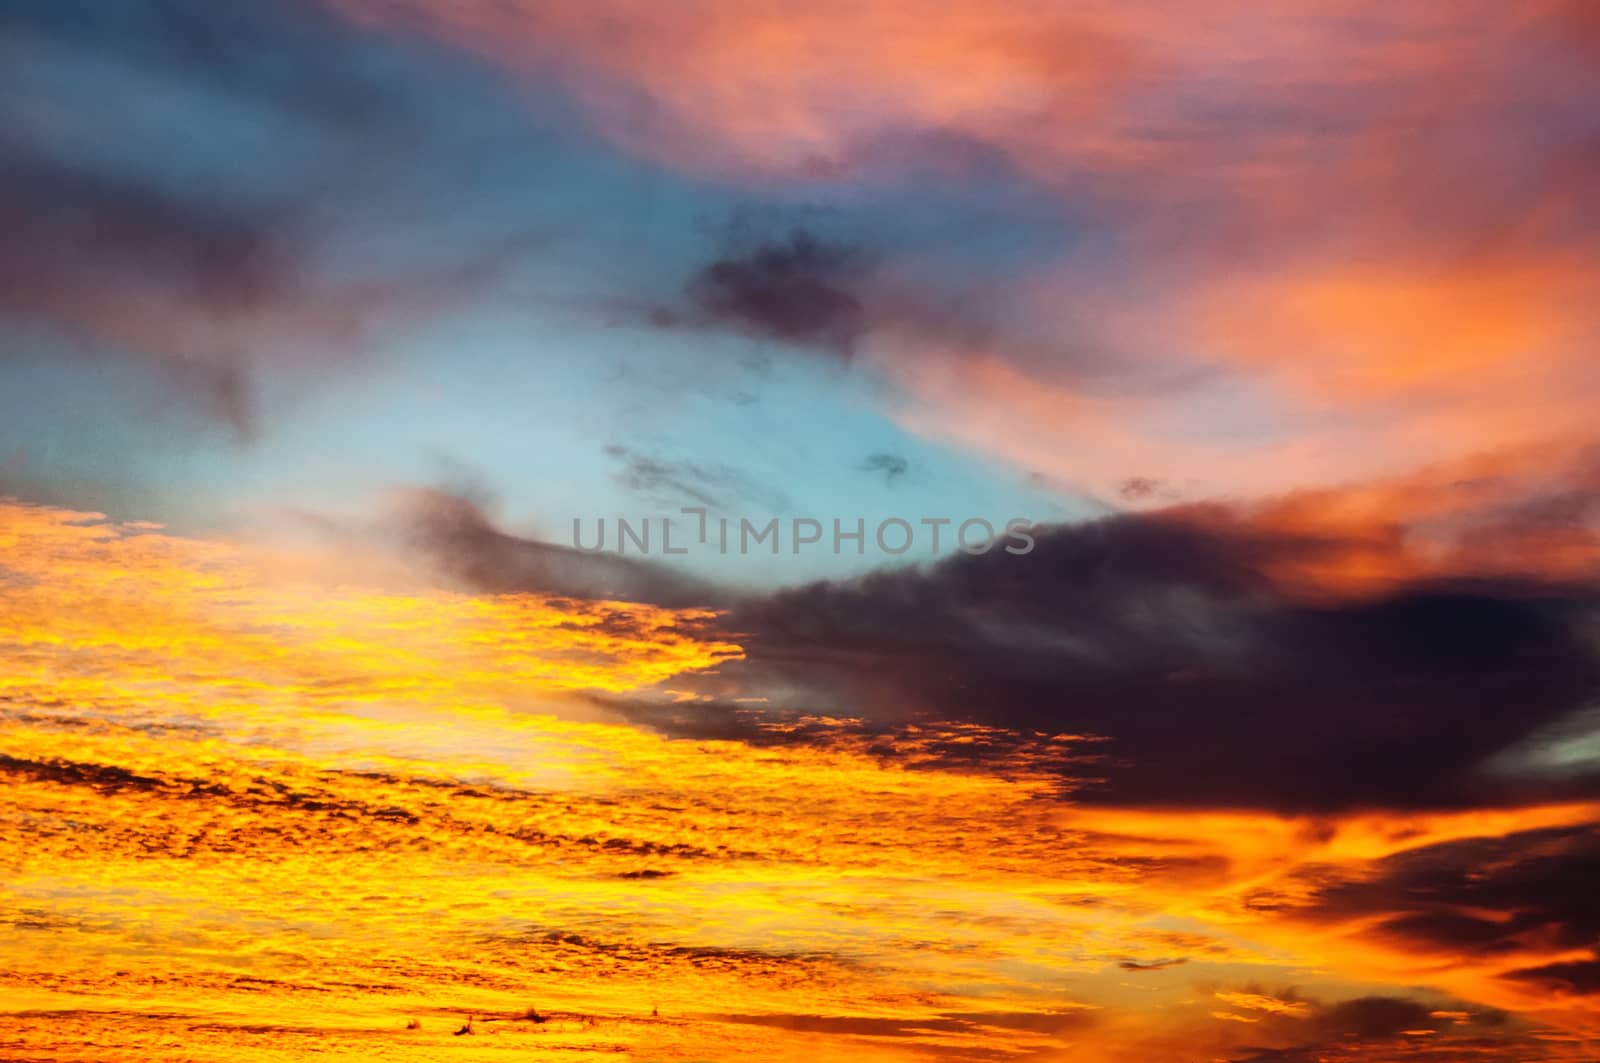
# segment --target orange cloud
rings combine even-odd
[[[1305,1014],[1310,1006],[1302,1001],[1286,1001],[1273,997],[1260,994],[1228,991],[1218,991],[1215,995],[1217,999],[1238,1008],[1269,1013],[1296,1016]]]
[[[583,102],[593,123],[624,148],[679,167],[737,179],[834,176],[847,191],[876,172],[864,161],[885,138],[937,135],[936,164],[960,168],[964,144],[997,154],[1092,233],[1093,254],[1070,246],[1005,287],[1038,343],[930,334],[889,319],[868,329],[859,362],[895,384],[886,400],[903,425],[940,440],[958,442],[1120,504],[1118,486],[1137,478],[1184,499],[1265,494],[1359,482],[1483,453],[1591,441],[1596,382],[1590,349],[1600,285],[1587,193],[1600,163],[1572,102],[1592,83],[1585,5],[1559,2],[1444,10],[1366,0],[1290,4],[1243,18],[1226,4],[1151,2],[1062,5],[941,3],[653,6],[628,0],[595,8],[536,2],[332,0],[351,20],[423,30],[490,56],[521,77],[555,80]],[[915,276],[915,264],[895,262],[885,272]]]
[[[86,1059],[84,1044],[113,1042],[149,1056],[178,1036],[197,1058],[285,1058],[306,1043],[430,1059],[470,1014],[493,1051],[627,1051],[672,1059],[743,1053],[778,1059],[844,1051],[859,1059],[961,1058],[975,1046],[1102,1061],[1145,1059],[1201,1042],[1219,1057],[1300,1036],[1299,997],[1248,987],[1334,981],[1349,995],[1432,990],[1426,1009],[1474,1013],[1454,1000],[1513,1009],[1525,1017],[1478,1046],[1485,1058],[1581,1059],[1598,1020],[1585,997],[1551,1003],[1507,971],[1573,961],[1561,942],[1528,940],[1516,954],[1425,953],[1380,931],[1369,914],[1321,909],[1329,884],[1380,880],[1387,860],[1476,840],[1576,829],[1600,817],[1593,805],[1327,818],[1080,808],[1063,803],[1057,768],[1038,756],[995,762],[990,772],[950,770],[934,750],[997,739],[991,727],[912,728],[890,739],[903,756],[887,758],[846,727],[808,720],[811,743],[779,746],[675,740],[589,718],[559,700],[572,690],[634,688],[724,660],[738,648],[704,637],[698,613],[317,581],[308,562],[58,510],[7,504],[0,523],[5,791],[0,807],[1,1020],[46,1059]]]
[[[1128,82],[1137,65],[1135,45],[1125,37],[1126,23],[1108,4],[1082,14],[1017,5],[1002,7],[967,2],[860,6],[830,0],[817,4],[736,6],[697,2],[668,9],[632,0],[597,9],[533,2],[495,3],[466,0],[425,7],[382,0],[335,0],[332,6],[358,21],[418,27],[488,53],[520,74],[561,77],[588,107],[590,120],[623,145],[698,171],[710,167],[751,174],[830,164],[885,126],[1026,130],[1044,113],[1056,129],[1098,113],[1107,92]]]

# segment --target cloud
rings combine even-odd
[[[1215,993],[1216,998],[1231,1006],[1245,1010],[1262,1012],[1299,1018],[1307,1014],[1311,1006],[1309,1002],[1298,998],[1298,994],[1288,993],[1281,996],[1257,992],[1219,991]]]
[[[1431,1008],[1415,1001],[1392,997],[1370,996],[1343,1001],[1322,1009],[1311,1017],[1311,1022],[1325,1038],[1332,1040],[1344,1037],[1352,1037],[1363,1040],[1375,1040],[1393,1038],[1408,1030],[1431,1027]]]
[[[879,262],[868,294],[821,240],[782,236],[714,261],[699,276],[703,310],[728,327],[842,354],[885,384],[879,401],[908,428],[1053,474],[1113,502],[1130,475],[1162,481],[1188,498],[1329,485],[1548,439],[1593,439],[1588,338],[1595,330],[1597,217],[1584,198],[1600,164],[1592,118],[1578,102],[1594,92],[1593,18],[1571,1],[1522,8],[1475,1],[1446,12],[1360,0],[1293,6],[1233,26],[1225,4],[1150,2],[1063,7],[916,2],[872,10],[836,3],[730,12],[699,5],[669,15],[630,0],[607,5],[620,22],[583,18],[546,3],[469,0],[432,13],[384,0],[338,0],[352,19],[415,29],[475,50],[529,80],[553,77],[572,90],[601,134],[651,161],[732,183],[833,194],[885,231],[927,213],[917,239],[872,241]],[[933,309],[970,300],[991,310],[944,320]],[[818,51],[807,43],[843,32],[850,45]],[[920,298],[920,312],[895,305],[900,285]],[[984,240],[997,221],[1006,226],[1006,250]]]
[[[401,542],[420,551],[450,577],[476,589],[496,592],[531,592],[572,597],[576,599],[624,601],[677,606],[709,606],[727,599],[727,593],[701,580],[650,560],[619,555],[615,537],[602,552],[511,535],[499,530],[478,503],[443,490],[417,489],[400,492],[391,530]],[[585,546],[595,545],[589,535],[596,530],[585,523],[578,529]],[[609,522],[612,536],[619,534],[614,523]]]
[[[1042,1032],[1061,1035],[1086,1033],[1094,1028],[1098,1018],[1088,1010],[1054,1012],[997,1012],[924,1016],[909,1018],[885,1016],[777,1014],[720,1014],[713,1017],[719,1021],[773,1027],[791,1031],[828,1034],[840,1037],[896,1038],[924,1039],[930,1034],[945,1035],[978,1034],[992,1030]],[[1005,1058],[1001,1052],[989,1053],[968,1049],[969,1058]]]
[[[615,1018],[604,1047],[648,1053],[660,1032],[715,1056],[839,1055],[836,1037],[940,1054],[1170,1056],[1123,1045],[1151,1035],[1198,1048],[1183,1009],[1224,1030],[1208,1056],[1279,1060],[1574,1058],[1595,1028],[1596,761],[1531,772],[1502,756],[1545,741],[1579,743],[1598,682],[1595,382],[1594,15],[1585,5],[1468,2],[1460,9],[1342,0],[1241,19],[1222,4],[819,3],[774,5],[345,0],[287,6],[24,0],[0,13],[0,227],[0,315],[87,358],[120,359],[245,439],[262,428],[264,395],[360,359],[378,328],[475,298],[524,257],[526,212],[554,213],[525,156],[560,154],[487,74],[463,95],[473,48],[525,79],[531,107],[575,114],[645,165],[560,164],[597,242],[556,274],[648,244],[600,195],[662,189],[717,216],[720,198],[843,199],[841,226],[790,213],[640,271],[686,280],[660,322],[731,333],[823,363],[932,443],[992,453],[1107,500],[1105,519],[1041,527],[1026,558],[994,553],[775,590],[728,589],[657,563],[513,534],[473,498],[410,491],[380,530],[334,559],[275,556],[76,512],[1,504],[7,875],[0,920],[23,935],[0,967],[23,998],[105,996],[100,959],[139,1000],[183,998],[185,1037],[290,1033],[258,1017],[307,992],[349,1018],[383,997],[500,1003],[536,988]],[[647,497],[712,505],[775,496],[730,466],[653,453],[627,440],[613,450],[620,482]],[[1255,985],[1189,992],[1230,962],[1349,984],[1336,998]],[[61,1043],[122,1043],[106,1014],[29,1006]],[[645,999],[659,990],[680,1013],[737,998],[739,1011],[647,1026]],[[1556,1025],[1530,1033],[1480,1006],[1510,1001]],[[885,451],[857,470],[899,483],[910,463]],[[368,579],[396,541],[408,547],[396,585]],[[2,476],[31,490],[31,469],[8,459]],[[1474,1004],[1396,986],[1458,987]],[[655,186],[656,164],[693,178]]]
[[[1256,1045],[1245,1056],[1229,1056],[1237,1063],[1311,1063],[1318,1060],[1346,1062],[1376,1058],[1491,1060],[1521,1058],[1537,1044],[1523,1036],[1523,1031],[1509,1028],[1505,1014],[1484,1008],[1443,1012],[1423,999],[1397,995],[1373,994],[1337,1000],[1318,999],[1290,989],[1267,995],[1255,989],[1242,992],[1219,992],[1216,996],[1254,1013],[1250,1016],[1229,1012],[1215,1012],[1215,1018],[1245,1022],[1244,1036]],[[1559,1049],[1534,1056],[1539,1059],[1564,1059]]]
[[[622,464],[615,478],[624,487],[637,492],[654,502],[675,506],[690,505],[725,511],[732,503],[752,502],[771,511],[787,508],[787,501],[781,491],[761,485],[737,468],[722,464],[706,464],[690,461],[667,461],[620,444],[610,444],[604,452]]]
[[[1109,782],[1080,794],[1082,799],[1300,809],[1525,800],[1541,793],[1592,793],[1596,780],[1585,775],[1557,781],[1493,778],[1480,769],[1494,754],[1585,704],[1600,667],[1582,624],[1596,602],[1591,584],[1544,584],[1511,578],[1407,583],[1364,599],[1303,599],[1273,574],[1337,556],[1349,547],[1338,538],[1216,518],[1216,510],[1187,508],[1037,529],[1033,554],[954,557],[930,568],[878,572],[857,580],[784,590],[733,605],[729,622],[747,638],[748,658],[711,682],[711,689],[782,689],[793,704],[818,703],[870,720],[963,720],[1005,727],[1108,736],[1097,769]]]
[[[145,721],[164,707],[177,717],[184,705],[202,721],[215,713],[217,691],[255,689],[249,704],[269,714],[288,704],[306,713],[383,698],[395,692],[453,688],[452,703],[464,712],[503,683],[518,682],[530,695],[647,686],[738,650],[730,643],[700,641],[713,614],[703,610],[681,612],[546,593],[500,593],[475,599],[424,584],[402,591],[380,585],[381,559],[350,552],[338,563],[321,554],[285,556],[237,544],[204,542],[166,533],[157,527],[110,522],[100,515],[0,502],[0,525],[8,547],[0,575],[7,606],[0,634],[11,661],[12,697],[81,700],[81,712],[108,705],[122,709],[125,726]],[[346,639],[369,639],[372,650],[355,671],[317,632],[323,623],[337,623]],[[339,589],[324,588],[315,621],[298,607],[298,580],[325,578],[331,563],[342,571]],[[68,644],[104,648],[90,674],[56,682]],[[152,689],[136,696],[125,683],[135,674],[147,675]]]
[[[1160,481],[1145,477],[1130,477],[1122,483],[1117,494],[1124,500],[1131,503],[1148,501],[1162,492],[1162,485]]]
[[[774,237],[735,235],[719,257],[703,266],[688,285],[687,294],[700,322],[741,330],[756,337],[821,348],[849,361],[867,320],[861,289],[872,265],[860,247],[832,240],[798,226],[787,233]]]
[[[761,176],[826,174],[848,166],[851,145],[870,151],[873,136],[895,126],[975,134],[992,143],[991,120],[1020,131],[1042,118],[1067,123],[1095,113],[1105,91],[1127,83],[1141,69],[1135,48],[1114,19],[1013,5],[996,18],[991,8],[974,3],[865,9],[832,1],[811,7],[729,12],[698,2],[668,17],[648,4],[625,0],[607,8],[630,32],[536,0],[492,5],[474,0],[427,12],[386,0],[337,0],[335,7],[356,19],[422,30],[475,48],[518,72],[552,61],[564,78],[591,86],[583,99],[589,120],[621,145],[696,172]],[[812,43],[837,33],[842,25],[852,27],[849,48],[818,50]],[[965,74],[959,86],[950,77],[956,68]]]
[[[12,319],[53,327],[104,353],[137,357],[153,364],[205,411],[248,438],[256,428],[247,355],[286,323],[268,323],[286,304],[323,319],[310,327],[338,336],[354,326],[359,310],[349,305],[350,321],[337,324],[306,288],[314,209],[306,188],[284,196],[256,179],[216,179],[229,163],[199,163],[200,179],[186,181],[143,161],[145,153],[174,139],[174,129],[145,121],[142,94],[161,86],[174,106],[194,114],[231,107],[278,118],[286,115],[355,135],[356,123],[380,124],[398,113],[369,79],[324,60],[327,42],[313,32],[314,20],[215,10],[205,4],[126,5],[115,11],[70,1],[60,5],[26,3],[10,8],[0,32],[23,57],[8,74],[23,91],[12,97],[10,133],[0,145],[0,223],[16,236],[0,259],[0,312]],[[120,126],[102,112],[68,107],[63,69],[111,94],[135,101]],[[292,73],[244,60],[249,44],[279,46],[300,57]],[[101,142],[125,143],[142,132],[149,141],[117,158]]]
[[[1497,756],[1525,745],[1588,704],[1600,667],[1586,624],[1596,605],[1596,587],[1564,566],[1542,579],[1505,542],[1542,540],[1548,505],[1494,508],[1489,518],[1504,574],[1480,565],[1431,571],[1398,531],[1372,539],[1339,525],[1298,519],[1295,499],[1263,507],[1183,506],[1034,529],[1035,549],[1024,557],[992,552],[763,593],[716,588],[648,559],[584,553],[499,532],[479,508],[442,494],[418,493],[410,527],[431,556],[472,587],[722,608],[719,627],[745,649],[744,658],[684,684],[693,701],[619,703],[612,708],[668,733],[731,737],[759,743],[838,742],[846,730],[790,725],[806,716],[855,718],[862,743],[892,736],[907,724],[956,724],[996,730],[944,749],[936,762],[1003,765],[1021,757],[1055,758],[1084,801],[1308,811],[1370,807],[1448,807],[1594,796],[1600,781],[1583,764],[1561,775],[1495,770]],[[1376,550],[1392,577],[1341,595],[1330,573],[1376,564]],[[1040,735],[1103,737],[1088,748],[1051,751]],[[890,757],[906,751],[891,740],[881,748]]]
[[[1166,970],[1186,964],[1189,960],[1184,957],[1171,959],[1143,962],[1128,960],[1120,961],[1118,967],[1124,971],[1139,972]]]
[[[909,468],[909,461],[901,455],[881,452],[869,455],[862,463],[861,467],[863,471],[883,473],[885,484],[891,485],[899,478],[904,476]]]
[[[369,227],[395,232],[403,199],[457,164],[439,155],[447,137],[424,92],[390,76],[391,45],[352,31],[313,6],[230,10],[192,0],[105,6],[72,0],[55,5],[24,0],[0,19],[0,40],[17,60],[7,65],[6,136],[0,139],[0,225],[15,236],[0,253],[0,313],[8,327],[0,358],[32,357],[39,333],[64,341],[51,346],[85,362],[115,359],[150,375],[162,389],[247,442],[262,429],[262,394],[283,401],[362,360],[385,325],[422,318],[475,297],[547,234],[517,227],[465,249],[445,241],[403,263],[350,254],[349,239]],[[441,206],[434,218],[455,217],[455,206]]]
[[[1593,962],[1571,960],[1539,961],[1592,948],[1600,929],[1600,918],[1584,885],[1600,868],[1600,832],[1591,824],[1442,842],[1389,856],[1358,877],[1316,884],[1297,913],[1314,922],[1362,925],[1366,935],[1416,955],[1445,956],[1500,972],[1499,976],[1528,986],[1582,993],[1593,992]]]
[[[854,674],[882,678],[871,718],[793,714],[781,689],[703,703],[696,674],[740,668],[732,658],[772,635],[770,624],[728,641],[720,629],[761,618],[773,595],[731,597],[726,616],[509,591],[443,589],[409,564],[383,564],[371,540],[322,558],[191,538],[78,512],[1,506],[0,639],[7,653],[4,847],[24,860],[0,913],[23,936],[4,977],[27,994],[83,993],[107,984],[96,967],[61,976],[54,945],[115,957],[121,983],[140,986],[140,1006],[50,1020],[75,1038],[119,1024],[151,1031],[150,1001],[185,998],[219,1021],[257,1020],[305,992],[366,1015],[408,994],[484,1014],[525,1010],[601,1017],[607,1043],[648,1044],[653,1003],[696,1048],[734,1038],[883,1037],[944,1050],[1060,1051],[1064,1040],[1148,1059],[1204,1044],[1211,1058],[1374,1058],[1430,1037],[1450,1059],[1539,1058],[1527,1048],[1589,1023],[1583,994],[1565,990],[1550,1030],[1488,1019],[1482,1002],[1543,1009],[1557,977],[1579,988],[1594,929],[1586,898],[1596,804],[1379,810],[1381,775],[1350,812],[1219,811],[1203,788],[1156,807],[1136,805],[1149,781],[1135,777],[1126,806],[1069,787],[1099,744],[1073,732],[896,717],[913,668],[943,682],[964,663],[959,639],[923,655],[929,630],[880,629]],[[994,631],[1000,611],[950,596],[947,571],[880,586],[907,599],[897,617],[953,620],[949,632]],[[1117,589],[1083,616],[1133,632],[1171,617],[1128,601],[1141,554],[1127,545],[1091,566]],[[529,579],[528,550],[458,500],[444,505],[486,549],[485,578]],[[1360,982],[1336,999],[1215,979],[1304,976]],[[1394,917],[1458,915],[1500,925],[1513,949],[1439,926]],[[681,741],[648,719],[642,706],[675,707],[707,731]],[[1484,658],[1484,645],[1398,646],[1401,657]],[[1120,535],[1152,534],[1149,515],[1112,520]],[[1155,745],[1174,775],[1206,764]],[[708,992],[741,1000],[738,1013],[705,1013]],[[1272,584],[1212,575],[1209,593]],[[594,718],[590,707],[610,707],[651,729]],[[820,694],[833,682],[831,652],[817,654]],[[1089,533],[1070,527],[1046,534],[1057,550]],[[1063,978],[1018,981],[1044,958]],[[255,946],[249,972],[221,962]],[[320,930],[314,957],[300,949],[308,925]],[[1042,619],[1046,587],[1020,616]],[[1273,795],[1297,793],[1268,772]]]
[[[1600,994],[1600,959],[1593,960],[1561,962],[1509,972],[1505,977],[1525,982],[1554,993],[1589,995]]]
[[[1070,759],[1072,773],[1105,778],[1079,797],[1123,803],[1199,803],[1295,810],[1380,805],[1417,807],[1593,794],[1596,781],[1583,771],[1560,778],[1494,775],[1482,769],[1496,754],[1583,706],[1600,667],[1581,626],[1594,601],[1589,585],[1483,579],[1470,582],[1419,581],[1363,599],[1303,599],[1274,575],[1348,549],[1340,540],[1219,519],[1212,508],[1186,508],[1036,530],[1037,549],[1026,557],[993,554],[763,594],[718,592],[642,560],[580,553],[504,535],[475,510],[437,498],[421,523],[432,549],[474,586],[724,607],[747,657],[689,685],[712,702],[630,710],[656,727],[764,741],[807,741],[806,729],[762,733],[762,721],[821,704],[883,735],[909,722],[963,721],[1007,730],[994,747],[953,746],[948,755],[1000,762],[1031,748],[1034,734],[1102,735],[1109,740]],[[763,708],[716,702],[754,692],[775,697]],[[1509,699],[1523,707],[1514,717],[1501,711]]]
[[[290,294],[295,285],[295,218],[277,210],[240,205],[211,207],[156,190],[36,160],[22,160],[0,173],[0,224],[17,236],[10,255],[0,256],[0,311],[12,319],[51,325],[112,348],[123,344],[143,353],[205,411],[247,438],[256,430],[248,368],[234,347],[243,341],[242,331],[229,336],[222,322],[247,319]],[[191,323],[186,330],[166,315],[180,307]]]

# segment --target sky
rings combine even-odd
[[[1593,1061],[1600,1050],[1600,357],[1600,8],[1587,1],[1214,0],[680,0],[8,0],[0,18],[0,1058],[32,1061],[633,1059],[1256,1063]]]

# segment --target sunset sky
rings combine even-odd
[[[817,1061],[1039,1063],[1594,1063],[1600,1038],[1600,3],[1564,0],[2,0],[0,62],[0,1061]]]

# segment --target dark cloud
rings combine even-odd
[[[260,429],[259,376],[283,369],[281,395],[360,356],[382,323],[424,315],[473,297],[545,234],[506,232],[468,251],[412,255],[405,270],[389,259],[346,255],[331,269],[338,241],[376,218],[394,227],[392,213],[407,190],[424,187],[456,163],[429,155],[446,134],[421,80],[394,77],[393,44],[360,33],[312,5],[219,5],[197,0],[100,4],[83,0],[22,0],[0,12],[0,47],[17,59],[0,70],[0,204],[0,322],[65,340],[51,347],[85,359],[122,359],[148,373],[160,389],[248,440]],[[4,345],[0,359],[29,355],[39,344]]]
[[[669,698],[652,699],[599,694],[590,694],[588,701],[632,724],[650,728],[673,737],[699,740],[740,741],[752,744],[785,744],[794,741],[791,731],[775,738],[771,724],[784,718],[759,707],[716,700],[683,701]]]
[[[1123,970],[1133,972],[1143,972],[1167,970],[1188,963],[1187,958],[1180,957],[1172,959],[1147,962],[1128,960],[1119,962],[1118,967]]]
[[[0,773],[24,780],[47,782],[65,786],[85,786],[104,794],[111,794],[126,791],[160,791],[166,784],[164,780],[132,772],[117,766],[79,762],[60,759],[40,761],[0,755]]]
[[[1519,832],[1501,837],[1467,839],[1418,848],[1386,858],[1355,881],[1316,882],[1298,915],[1315,921],[1364,923],[1368,933],[1409,951],[1513,960],[1519,953],[1592,949],[1600,942],[1600,906],[1594,901],[1592,884],[1600,879],[1600,826],[1588,826]],[[1595,977],[1600,965],[1591,960],[1532,966],[1511,971],[1504,977],[1567,992],[1590,993],[1600,991]]]
[[[734,211],[715,255],[694,270],[681,305],[625,307],[628,317],[662,328],[704,328],[775,340],[850,363],[869,338],[885,340],[890,358],[910,351],[923,361],[958,361],[976,350],[998,350],[1010,362],[1067,382],[1084,393],[1109,396],[1150,395],[1182,392],[1215,375],[1211,367],[1162,367],[1129,358],[1125,345],[1101,334],[1094,306],[1063,296],[1062,320],[1042,321],[1028,296],[1027,271],[1040,261],[1026,249],[1041,236],[1037,218],[1005,218],[952,203],[926,204],[931,219],[926,228],[898,228],[881,214],[822,211]],[[975,260],[985,267],[975,276],[972,269]]]
[[[720,1014],[705,1016],[717,1021],[773,1027],[787,1030],[843,1036],[892,1037],[925,1037],[931,1033],[952,1034],[979,1033],[986,1028],[1014,1029],[1059,1035],[1091,1029],[1098,1021],[1091,1011],[1082,1009],[1068,1011],[1028,1012],[950,1013],[902,1018],[840,1015],[768,1014]],[[992,1053],[967,1048],[962,1058],[1014,1058],[1011,1052],[997,1050]]]
[[[1363,1040],[1379,1040],[1393,1038],[1407,1030],[1431,1028],[1431,1008],[1415,1001],[1396,997],[1370,996],[1343,1001],[1320,1009],[1311,1017],[1310,1024],[1327,1040],[1351,1037]]]
[[[724,669],[722,689],[800,688],[831,711],[881,720],[918,715],[1021,729],[1108,735],[1105,798],[1116,801],[1198,803],[1298,809],[1349,807],[1365,804],[1448,805],[1533,796],[1544,784],[1487,778],[1476,771],[1485,759],[1582,704],[1600,673],[1579,622],[1592,602],[1584,589],[1485,583],[1411,587],[1373,600],[1303,603],[1280,595],[1267,571],[1286,562],[1314,559],[1335,546],[1300,536],[1214,525],[1185,510],[1040,529],[1031,555],[956,556],[932,568],[881,572],[847,583],[817,583],[739,605],[730,622],[743,633],[748,659]],[[1566,780],[1586,793],[1592,780]]]
[[[1504,977],[1536,985],[1553,993],[1587,995],[1600,994],[1600,959],[1555,963],[1511,972]]]
[[[47,310],[69,270],[80,269],[138,278],[169,277],[195,307],[215,314],[248,311],[283,293],[299,232],[290,212],[244,203],[208,203],[170,194],[152,185],[144,185],[38,158],[14,159],[0,173],[0,215],[9,233],[29,251],[26,262],[18,256],[0,260],[2,286],[10,309],[38,306]]]
[[[945,725],[910,724],[888,720],[842,719],[772,706],[764,697],[751,703],[713,699],[683,700],[671,696],[634,694],[627,696],[591,693],[586,700],[626,721],[675,738],[742,742],[757,747],[813,746],[845,747],[906,769],[960,771],[1001,771],[1024,766],[1061,774],[1064,789],[1092,774],[1098,758],[1091,752],[1095,745],[1093,737],[955,724]]]
[[[1146,477],[1133,477],[1124,481],[1119,489],[1119,494],[1124,500],[1132,502],[1140,502],[1149,500],[1157,495],[1162,489],[1162,483],[1158,480]]]
[[[415,532],[448,569],[475,586],[723,608],[719,626],[747,655],[691,682],[705,700],[678,707],[640,699],[614,708],[668,733],[779,742],[838,741],[841,725],[795,726],[795,718],[854,718],[852,740],[897,757],[900,727],[938,722],[983,727],[982,740],[954,739],[942,754],[924,744],[915,753],[933,763],[997,769],[1043,751],[1052,735],[1102,736],[1105,741],[1060,758],[1062,770],[1094,781],[1075,791],[1078,800],[1328,811],[1366,807],[1450,807],[1592,796],[1600,784],[1592,768],[1545,775],[1494,770],[1495,758],[1585,706],[1600,679],[1600,663],[1586,626],[1600,602],[1588,584],[1502,580],[1402,583],[1387,593],[1352,599],[1296,596],[1274,574],[1344,557],[1342,540],[1243,521],[1221,507],[1189,507],[1036,528],[1032,554],[955,555],[935,565],[882,570],[844,582],[819,582],[763,594],[720,591],[646,560],[582,552],[504,535],[474,506],[437,493],[420,495]]]
[[[688,285],[687,295],[698,316],[707,323],[730,327],[758,337],[821,348],[848,360],[868,321],[860,290],[871,269],[871,260],[861,246],[823,236],[800,226],[782,235],[751,240],[734,239],[721,256],[702,267]]]
[[[0,15],[0,40],[25,58],[0,75],[6,132],[0,139],[0,225],[9,235],[0,257],[0,316],[58,330],[83,344],[86,353],[139,357],[199,407],[246,437],[254,433],[255,415],[247,355],[265,339],[261,327],[274,309],[293,304],[331,338],[346,338],[360,311],[347,303],[348,319],[307,297],[306,263],[313,231],[314,188],[272,188],[228,153],[204,150],[205,129],[151,121],[149,106],[131,106],[123,82],[139,78],[139,92],[160,86],[175,107],[223,110],[233,106],[266,122],[289,117],[323,136],[371,146],[371,130],[396,126],[402,113],[374,79],[341,60],[336,34],[308,13],[192,2],[104,4],[23,0]],[[40,75],[65,69],[101,91],[100,111],[85,112],[58,98],[59,82]],[[161,156],[189,161],[152,165]]]
[[[488,935],[483,942],[488,947],[514,946],[529,957],[523,963],[535,970],[557,974],[577,968],[593,972],[599,977],[636,977],[642,972],[660,978],[664,968],[730,974],[758,981],[771,978],[796,984],[808,978],[823,976],[849,966],[848,961],[829,953],[686,945],[670,941],[647,942],[609,939],[564,928],[531,926],[521,933]]]
[[[905,457],[896,454],[879,452],[868,456],[862,463],[861,468],[865,471],[882,473],[886,484],[892,484],[899,478],[904,476],[909,471],[909,462]]]
[[[787,501],[782,492],[764,486],[736,468],[722,464],[706,464],[690,461],[669,461],[622,445],[614,444],[605,448],[606,454],[619,461],[621,467],[615,477],[621,485],[661,504],[673,506],[690,505],[725,511],[737,503],[752,503],[770,512],[787,508]]]
[[[1416,1058],[1462,1060],[1504,1060],[1508,1051],[1524,1052],[1529,1047],[1522,1028],[1513,1026],[1505,1013],[1452,1002],[1449,1015],[1442,1015],[1437,1004],[1400,996],[1372,995],[1331,1002],[1306,996],[1293,989],[1269,992],[1250,986],[1246,992],[1291,1005],[1293,1011],[1269,1012],[1241,1007],[1254,1022],[1247,1028],[1256,1046],[1233,1058],[1234,1063],[1339,1063],[1378,1058]]]
[[[49,325],[111,348],[129,345],[146,354],[154,367],[200,406],[246,438],[254,432],[254,411],[247,367],[238,359],[241,334],[219,335],[215,327],[230,319],[242,320],[291,295],[297,258],[298,218],[263,206],[200,204],[160,190],[36,159],[8,159],[0,169],[0,224],[11,237],[0,257],[0,313],[13,320]],[[187,330],[162,313],[181,306],[191,318]]]
[[[511,535],[497,529],[478,503],[441,490],[419,490],[408,493],[399,516],[401,535],[453,577],[477,589],[498,593],[529,592],[588,600],[630,601],[672,607],[707,606],[726,600],[727,593],[694,578],[648,560],[617,554],[615,521],[607,520],[610,537],[606,550],[594,552]],[[584,520],[581,530],[585,546],[593,546],[597,519]]]

